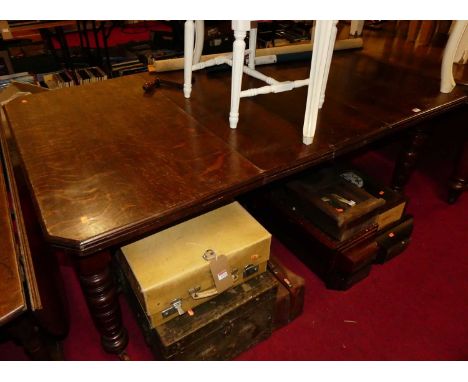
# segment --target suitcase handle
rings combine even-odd
[[[200,287],[196,288],[192,288],[188,291],[190,295],[194,300],[201,299],[213,296],[218,294],[219,293],[217,289],[216,288],[208,289],[204,291],[200,291]]]

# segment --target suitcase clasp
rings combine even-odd
[[[179,315],[183,315],[185,313],[183,309],[182,308],[182,301],[181,299],[177,299],[171,302],[171,306],[167,308],[161,312],[163,318],[166,318],[171,315],[177,312]]]

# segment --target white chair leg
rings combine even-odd
[[[468,21],[461,21],[459,20],[454,22],[451,32],[444,51],[441,68],[441,80],[440,91],[443,93],[449,93],[452,91],[456,84],[453,77],[453,65],[457,51],[461,42],[463,36],[468,25]]]
[[[455,63],[466,64],[468,61],[468,27],[466,27],[463,36],[462,36],[455,55],[454,61]]]
[[[248,67],[252,69],[255,69],[255,59],[256,53],[257,33],[257,29],[255,24],[255,28],[250,29],[249,36],[249,50]]]
[[[184,85],[183,89],[185,98],[190,98],[192,87],[192,71],[194,48],[194,24],[193,20],[186,20],[184,27]]]
[[[330,20],[317,20],[316,23],[312,57],[305,114],[303,129],[303,143],[307,145],[312,143],[316,127],[321,93],[323,86],[323,82],[325,78],[327,59],[332,41],[332,37],[336,23],[336,21]]]
[[[200,62],[201,57],[203,49],[204,39],[204,20],[196,20],[195,23],[195,44],[193,58],[193,64],[196,64]]]
[[[232,23],[232,28],[234,31],[234,35],[235,39],[233,45],[232,69],[231,84],[231,105],[229,117],[229,122],[232,129],[236,129],[239,118],[239,107],[244,61],[245,45],[245,39],[247,31],[250,30],[250,21],[238,20],[234,20]]]
[[[325,99],[325,95],[326,87],[330,69],[334,48],[337,32],[337,21],[334,21],[334,23],[330,37],[330,41],[328,50],[327,54],[325,70],[324,77],[322,83],[322,85],[320,97],[319,108],[322,108]]]
[[[364,20],[352,20],[351,23],[350,27],[350,31],[349,33],[351,37],[358,37],[362,35],[362,33],[364,25]]]

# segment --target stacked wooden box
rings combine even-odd
[[[269,337],[273,329],[284,325],[302,312],[303,280],[284,269],[279,261],[270,257],[271,236],[239,203],[235,202],[192,219],[122,248],[117,257],[117,272],[120,282],[137,317],[146,339],[157,358],[168,360],[221,360],[230,359],[262,340]]]
[[[303,174],[295,179],[253,194],[244,201],[246,205],[259,220],[321,278],[329,289],[345,290],[368,276],[374,263],[384,263],[402,252],[409,245],[413,224],[412,216],[405,215],[406,197],[383,186],[355,168],[339,166]]]

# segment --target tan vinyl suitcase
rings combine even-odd
[[[239,284],[265,271],[270,252],[271,236],[239,203],[235,202],[187,221],[121,248],[122,256],[118,256],[121,267],[135,292],[153,327],[157,326],[179,315],[185,314],[193,308],[231,287]]]

